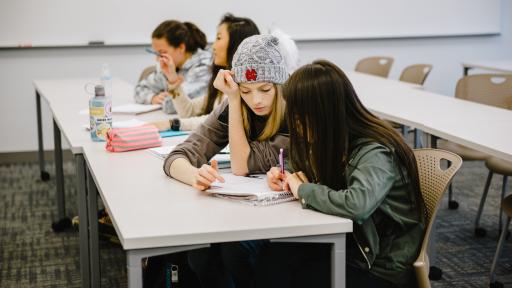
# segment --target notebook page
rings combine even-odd
[[[161,159],[165,159],[170,152],[176,147],[175,145],[172,145],[168,146],[164,146],[147,149],[146,151],[155,156]]]
[[[269,188],[266,179],[266,175],[260,175],[240,176],[236,176],[227,172],[226,174],[221,174],[225,180],[224,184],[216,180],[208,190],[206,192],[225,195],[235,199],[252,200],[270,200],[291,195],[291,192],[279,191],[274,191]]]

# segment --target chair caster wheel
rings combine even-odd
[[[57,221],[52,223],[52,230],[55,232],[61,232],[66,230],[72,227],[72,223],[71,219],[66,217],[67,218],[63,218]]]
[[[454,210],[458,209],[459,205],[460,204],[456,201],[452,200],[453,201],[449,201],[448,206],[450,210]]]
[[[481,238],[486,236],[486,229],[480,227],[476,227],[478,228],[475,228],[474,233],[477,238]]]
[[[441,279],[442,277],[442,270],[439,268],[435,266],[430,266],[429,275],[429,279],[432,280],[436,281]]]
[[[503,283],[496,281],[492,283],[490,283],[489,287],[492,288],[502,288],[504,287]]]
[[[40,176],[41,180],[45,182],[49,180],[50,179],[50,175],[49,173],[45,171],[41,171]]]

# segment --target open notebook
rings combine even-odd
[[[284,202],[296,200],[291,192],[283,191],[274,191],[269,188],[266,179],[266,175],[236,176],[230,173],[221,174],[225,181],[224,183],[216,181],[212,185],[206,192],[211,193],[217,197],[238,201],[250,205],[261,206],[272,205]]]

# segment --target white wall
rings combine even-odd
[[[113,75],[134,83],[142,69],[152,63],[153,59],[140,47],[111,47],[109,48],[85,48],[23,49],[0,50],[0,152],[33,151],[37,150],[37,137],[35,97],[31,79],[73,77],[92,77],[99,76],[102,63],[109,62]],[[389,78],[397,78],[404,67],[414,63],[431,63],[434,67],[425,84],[427,90],[447,95],[453,95],[456,81],[462,74],[461,61],[475,59],[512,59],[512,3],[508,0],[502,0],[502,23],[501,36],[452,37],[440,38],[328,41],[298,42],[303,64],[318,58],[329,59],[345,69],[353,69],[358,59],[374,55],[388,55],[396,58]],[[45,151],[53,149],[53,138],[51,116],[46,104],[42,102]],[[84,108],[88,107],[85,99]]]
[[[258,0],[258,5],[242,5],[236,0],[218,0],[214,1],[188,0],[183,4],[176,0],[152,0],[149,5],[145,1],[105,0],[71,1],[66,0],[4,0],[0,7],[0,47],[15,47],[19,44],[37,46],[75,46],[86,45],[90,40],[103,41],[108,44],[132,44],[147,43],[148,37],[156,25],[166,19],[173,18],[190,21],[200,26],[212,42],[215,38],[216,25],[221,15],[228,11],[236,15],[249,15],[258,25],[262,32],[273,26],[279,27],[297,39],[354,39],[414,36],[480,35],[499,33],[500,17],[500,0],[437,0],[421,1],[399,0],[326,0],[306,1],[284,0]],[[209,13],[198,13],[199,6]],[[62,13],[62,11],[80,11],[77,13]],[[294,12],[283,13],[292,7]],[[434,14],[436,21],[430,21]]]

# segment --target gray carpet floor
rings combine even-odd
[[[0,165],[0,287],[80,287],[78,233],[74,231],[59,233],[53,233],[49,225],[56,217],[54,174],[49,182],[40,181],[37,163],[18,164]],[[482,226],[488,229],[487,237],[476,239],[473,235],[473,222],[487,173],[483,162],[464,163],[454,182],[455,196],[460,204],[459,210],[448,210],[446,198],[438,215],[438,265],[444,271],[442,280],[432,282],[433,287],[485,287],[491,263],[496,247],[498,235],[497,227],[499,199],[502,177],[498,175],[494,177],[482,221]],[[125,255],[120,247],[102,241],[100,254],[102,271],[101,280],[102,287],[126,287],[126,268]],[[75,179],[75,170],[72,162],[66,162],[64,166],[67,214],[71,216],[77,214]],[[497,272],[498,279],[504,283],[506,287],[512,287],[512,238],[506,243]],[[54,168],[52,163],[47,163],[47,169],[51,174]]]

